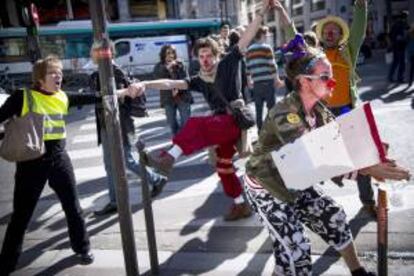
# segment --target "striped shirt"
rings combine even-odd
[[[247,49],[246,57],[247,73],[251,75],[253,82],[256,82],[272,80],[274,79],[277,72],[277,66],[275,62],[273,51],[270,45],[263,43],[254,43]]]

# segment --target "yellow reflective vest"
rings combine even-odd
[[[35,90],[29,90],[32,94],[33,103],[32,107],[32,111],[36,113],[44,115],[44,141],[54,140],[58,140],[66,138],[66,130],[64,116],[67,115],[68,109],[68,97],[64,92],[60,90],[51,95],[42,94],[42,93]],[[25,89],[23,99],[23,105],[22,109],[21,116],[25,115],[29,111],[28,100],[28,91]]]

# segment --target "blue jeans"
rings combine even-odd
[[[171,103],[167,104],[164,106],[165,110],[167,123],[168,123],[171,129],[172,134],[174,135],[178,133],[178,132],[186,122],[191,115],[191,104],[188,102],[180,101],[177,103]],[[177,116],[178,114],[180,118],[179,122]]]
[[[405,65],[405,50],[394,50],[393,53],[393,59],[388,75],[388,80],[391,81],[393,80],[394,74],[397,68],[398,68],[397,77],[397,81],[402,82],[404,81]]]
[[[101,137],[103,153],[104,164],[107,175],[107,184],[109,195],[110,203],[116,203],[115,184],[114,172],[111,163],[111,157],[109,147],[109,143],[108,138],[105,131],[101,129]],[[124,152],[124,156],[127,169],[131,170],[133,172],[138,175],[140,175],[141,169],[138,157],[136,155],[132,150],[132,146],[127,143],[124,143],[123,148]],[[159,174],[158,174],[147,168],[146,170],[148,183],[151,187],[159,184],[164,178]]]
[[[275,104],[275,95],[274,82],[273,80],[269,80],[267,81],[262,81],[254,83],[253,92],[253,96],[255,104],[256,112],[256,121],[258,129],[259,130],[261,129],[263,122],[263,108],[265,101],[266,103],[267,109],[270,110]]]

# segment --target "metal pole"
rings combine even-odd
[[[89,7],[93,24],[94,38],[94,42],[100,46],[97,51],[100,84],[102,96],[102,103],[104,107],[104,117],[105,125],[109,140],[111,159],[111,165],[115,174],[116,194],[121,234],[126,272],[128,276],[135,276],[139,275],[137,256],[129,198],[129,194],[125,169],[122,141],[120,130],[119,113],[117,101],[115,94],[116,89],[112,63],[112,54],[105,20],[106,16],[104,7],[103,0],[89,0]]]
[[[151,269],[152,275],[159,275],[159,264],[158,260],[156,240],[154,223],[152,207],[151,203],[151,199],[148,186],[148,177],[146,169],[145,146],[143,142],[139,140],[136,144],[140,156],[141,180],[142,190],[144,211],[146,227],[147,239],[150,258]]]
[[[387,254],[388,248],[388,216],[387,195],[387,191],[380,189],[378,189],[378,199],[377,234],[377,240],[378,246],[377,250],[378,258],[378,276],[387,276],[388,274]]]
[[[388,35],[390,31],[390,28],[393,22],[392,21],[392,1],[390,0],[385,0],[386,10],[386,15],[387,21],[385,27],[385,31]]]
[[[74,19],[74,15],[72,5],[71,0],[66,0],[67,12],[67,18],[68,20],[72,20]]]

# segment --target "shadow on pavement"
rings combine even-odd
[[[267,261],[267,259],[263,258],[261,258],[257,255],[253,255],[255,256],[251,259],[250,259],[246,266],[246,268],[237,275],[240,276],[250,276],[253,274],[252,273],[248,268],[253,266],[258,267],[264,269]],[[258,252],[271,252],[273,251],[270,245],[272,244],[270,238],[269,238],[265,240],[261,246],[257,251]],[[274,259],[274,255],[273,254],[269,257],[273,259]],[[262,273],[258,273],[258,275],[262,275],[263,274],[263,270],[262,269]],[[258,272],[260,271],[258,270],[254,270]]]
[[[40,276],[55,275],[64,270],[79,264],[79,260],[73,255],[60,260],[47,268],[35,274],[35,276]]]
[[[56,250],[70,248],[70,244],[68,239],[66,217],[62,217],[56,220],[53,218],[57,215],[61,215],[62,211],[60,206],[57,211],[46,218],[39,219],[54,206],[58,203],[56,195],[54,193],[43,197],[38,201],[43,203],[37,207],[27,231],[28,233],[38,231],[42,226],[52,231],[64,231],[56,235],[51,236],[23,252],[19,261],[17,269],[22,269],[29,266],[45,252],[49,250]],[[86,226],[91,237],[98,234],[111,227],[119,222],[117,215],[94,216],[89,210],[85,215]],[[194,164],[183,168],[177,167],[173,172],[172,177],[176,180],[186,180],[184,170],[190,170],[196,173],[197,177],[202,178],[206,177],[214,173],[213,169],[206,169],[204,164]],[[80,195],[98,193],[107,189],[104,183],[105,178],[101,178],[76,185]],[[78,263],[69,258],[66,258],[51,266],[39,275],[54,275],[63,270]],[[205,206],[206,210],[197,208],[196,215],[202,217],[205,211],[212,210],[221,209],[217,207],[217,200],[215,203],[211,202]],[[143,209],[142,204],[137,202],[131,202],[131,212],[134,214]],[[168,193],[165,197],[178,193],[196,183],[196,181],[185,186]],[[11,215],[10,213],[0,218],[0,224],[4,225],[8,223]],[[219,215],[215,213],[209,217],[214,218]],[[99,196],[95,201],[102,200]],[[222,199],[221,203],[225,203]],[[195,178],[192,175],[191,179]],[[106,197],[106,194],[101,197]]]
[[[396,91],[393,91],[393,93],[388,94],[383,97],[381,97],[381,100],[385,103],[389,103],[397,101],[400,101],[410,97],[411,95],[414,91],[414,87],[410,89],[410,86],[408,86],[404,88]]]
[[[212,271],[227,260],[235,258],[239,255],[247,251],[247,243],[262,232],[262,227],[241,227],[237,225],[233,226],[221,226],[217,223],[230,207],[232,200],[223,194],[212,193],[202,205],[194,211],[194,219],[184,226],[180,233],[183,236],[192,234],[196,232],[206,224],[212,220],[216,221],[207,234],[205,242],[201,237],[196,237],[188,241],[162,264],[160,264],[161,270],[166,269],[170,263],[180,262],[180,255],[209,252],[226,253],[223,255],[218,254],[214,256],[209,256],[209,260],[200,260],[195,258],[191,261],[184,261],[187,265],[185,270],[181,269],[177,274],[172,274],[168,268],[168,275],[196,275]],[[201,219],[204,223],[193,223]],[[222,197],[224,200],[217,200],[217,197]],[[239,233],[235,234],[236,230]],[[237,235],[237,240],[234,239]],[[179,266],[184,268],[184,265]]]
[[[323,252],[319,259],[313,264],[313,271],[314,275],[321,275],[329,269],[331,265],[337,262],[341,257],[337,251],[330,246],[325,252]],[[349,221],[350,228],[353,236],[355,240],[355,238],[363,227],[375,219],[371,217],[364,211],[363,206],[361,208],[354,218]]]

